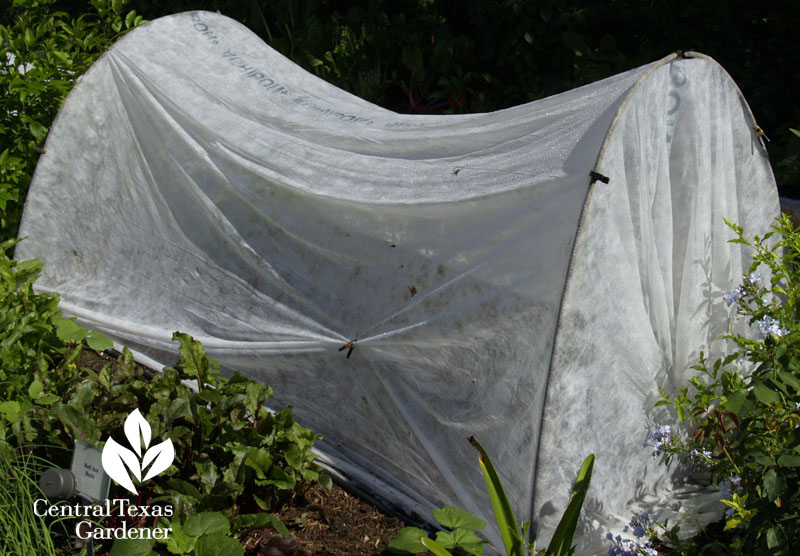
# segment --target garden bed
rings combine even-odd
[[[254,530],[241,540],[249,555],[264,556],[368,556],[388,555],[387,545],[404,525],[400,518],[388,515],[370,503],[336,485],[329,490],[317,484],[313,484],[277,514],[296,540],[287,542],[283,536],[268,529]],[[107,354],[85,349],[81,355],[78,365],[100,372],[107,363],[115,364],[115,358]]]

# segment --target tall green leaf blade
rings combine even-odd
[[[415,527],[405,527],[399,530],[395,538],[388,544],[388,548],[391,552],[405,554],[412,554],[424,551],[425,548],[420,539],[427,538],[428,534],[425,530]]]
[[[565,555],[571,553],[572,543],[580,513],[590,483],[595,456],[591,453],[584,461],[578,473],[568,504],[552,538],[547,550],[547,555]]]
[[[491,460],[485,450],[475,437],[470,436],[469,441],[480,453],[479,461],[501,535],[508,556],[524,556],[522,540],[516,528],[516,521],[509,501],[499,477],[496,472]]]
[[[452,553],[450,552],[441,545],[432,539],[426,537],[420,539],[423,546],[436,556],[452,556]]]

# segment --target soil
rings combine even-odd
[[[248,556],[386,556],[392,554],[387,549],[388,544],[405,524],[397,517],[389,515],[370,503],[336,485],[329,491],[319,485],[313,485],[277,515],[290,531],[293,537],[287,541],[283,536],[270,529],[251,532],[243,541]],[[109,362],[115,362],[116,358],[104,353],[98,353],[85,348],[78,365],[99,371]]]
[[[335,485],[330,491],[316,485],[305,494],[305,500],[310,503],[303,507],[301,501],[278,515],[289,527],[300,542],[300,551],[296,554],[304,556],[369,556],[388,555],[387,545],[404,525],[400,519],[386,515],[375,507]]]

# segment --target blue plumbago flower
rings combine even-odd
[[[706,450],[699,451],[693,448],[689,453],[689,457],[693,459],[698,458],[710,459],[712,456],[712,451]]]
[[[606,538],[612,541],[612,545],[609,549],[608,556],[635,556],[639,554],[638,548],[640,548],[635,541],[628,539],[624,539],[618,535],[615,539],[610,532]]]
[[[749,283],[750,284],[754,284],[758,283],[761,279],[762,277],[762,273],[760,272],[754,272],[744,278],[745,282]]]
[[[629,523],[629,526],[624,527],[624,531],[627,532],[629,528],[633,528],[634,535],[637,537],[641,537],[645,535],[644,530],[652,528],[652,524],[650,520],[648,512],[644,512],[634,516]],[[637,529],[641,529],[641,534],[637,533]]]
[[[742,286],[738,286],[737,288],[724,294],[723,299],[727,307],[729,307],[734,303],[738,302],[738,301],[742,296],[744,292]]]
[[[608,552],[608,556],[638,556],[644,554],[648,556],[658,556],[658,552],[650,545],[650,539],[643,539],[644,533],[641,535],[637,535],[637,539],[632,539],[624,538],[619,535],[615,537],[610,532],[605,537],[613,543]]]
[[[778,321],[769,315],[765,315],[763,318],[756,322],[760,339],[763,339],[772,334],[779,336],[783,336],[789,333],[785,327],[781,327],[779,321]]]
[[[730,498],[733,492],[742,492],[741,477],[737,476],[732,476],[727,479],[720,484],[720,494],[722,494],[723,498]]]
[[[646,423],[645,428],[647,429],[648,433],[642,445],[643,448],[649,446],[655,448],[651,455],[655,459],[660,455],[663,447],[669,440],[671,436],[671,427],[668,425],[659,426],[652,430],[650,425]]]

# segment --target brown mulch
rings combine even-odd
[[[296,503],[278,515],[300,541],[301,550],[296,554],[306,556],[374,556],[390,554],[386,549],[389,542],[404,525],[400,519],[386,515],[375,507],[335,485],[330,492],[316,484],[305,493],[305,500]],[[309,502],[303,507],[303,501]]]
[[[330,491],[318,485],[313,485],[290,506],[281,511],[278,516],[295,538],[287,543],[283,537],[270,530],[256,531],[243,540],[249,554],[260,556],[386,556],[392,554],[387,549],[388,544],[404,525],[401,519],[386,514],[373,505],[335,485]],[[99,353],[84,348],[78,365],[100,371],[107,362],[115,362],[116,358],[104,353]]]

